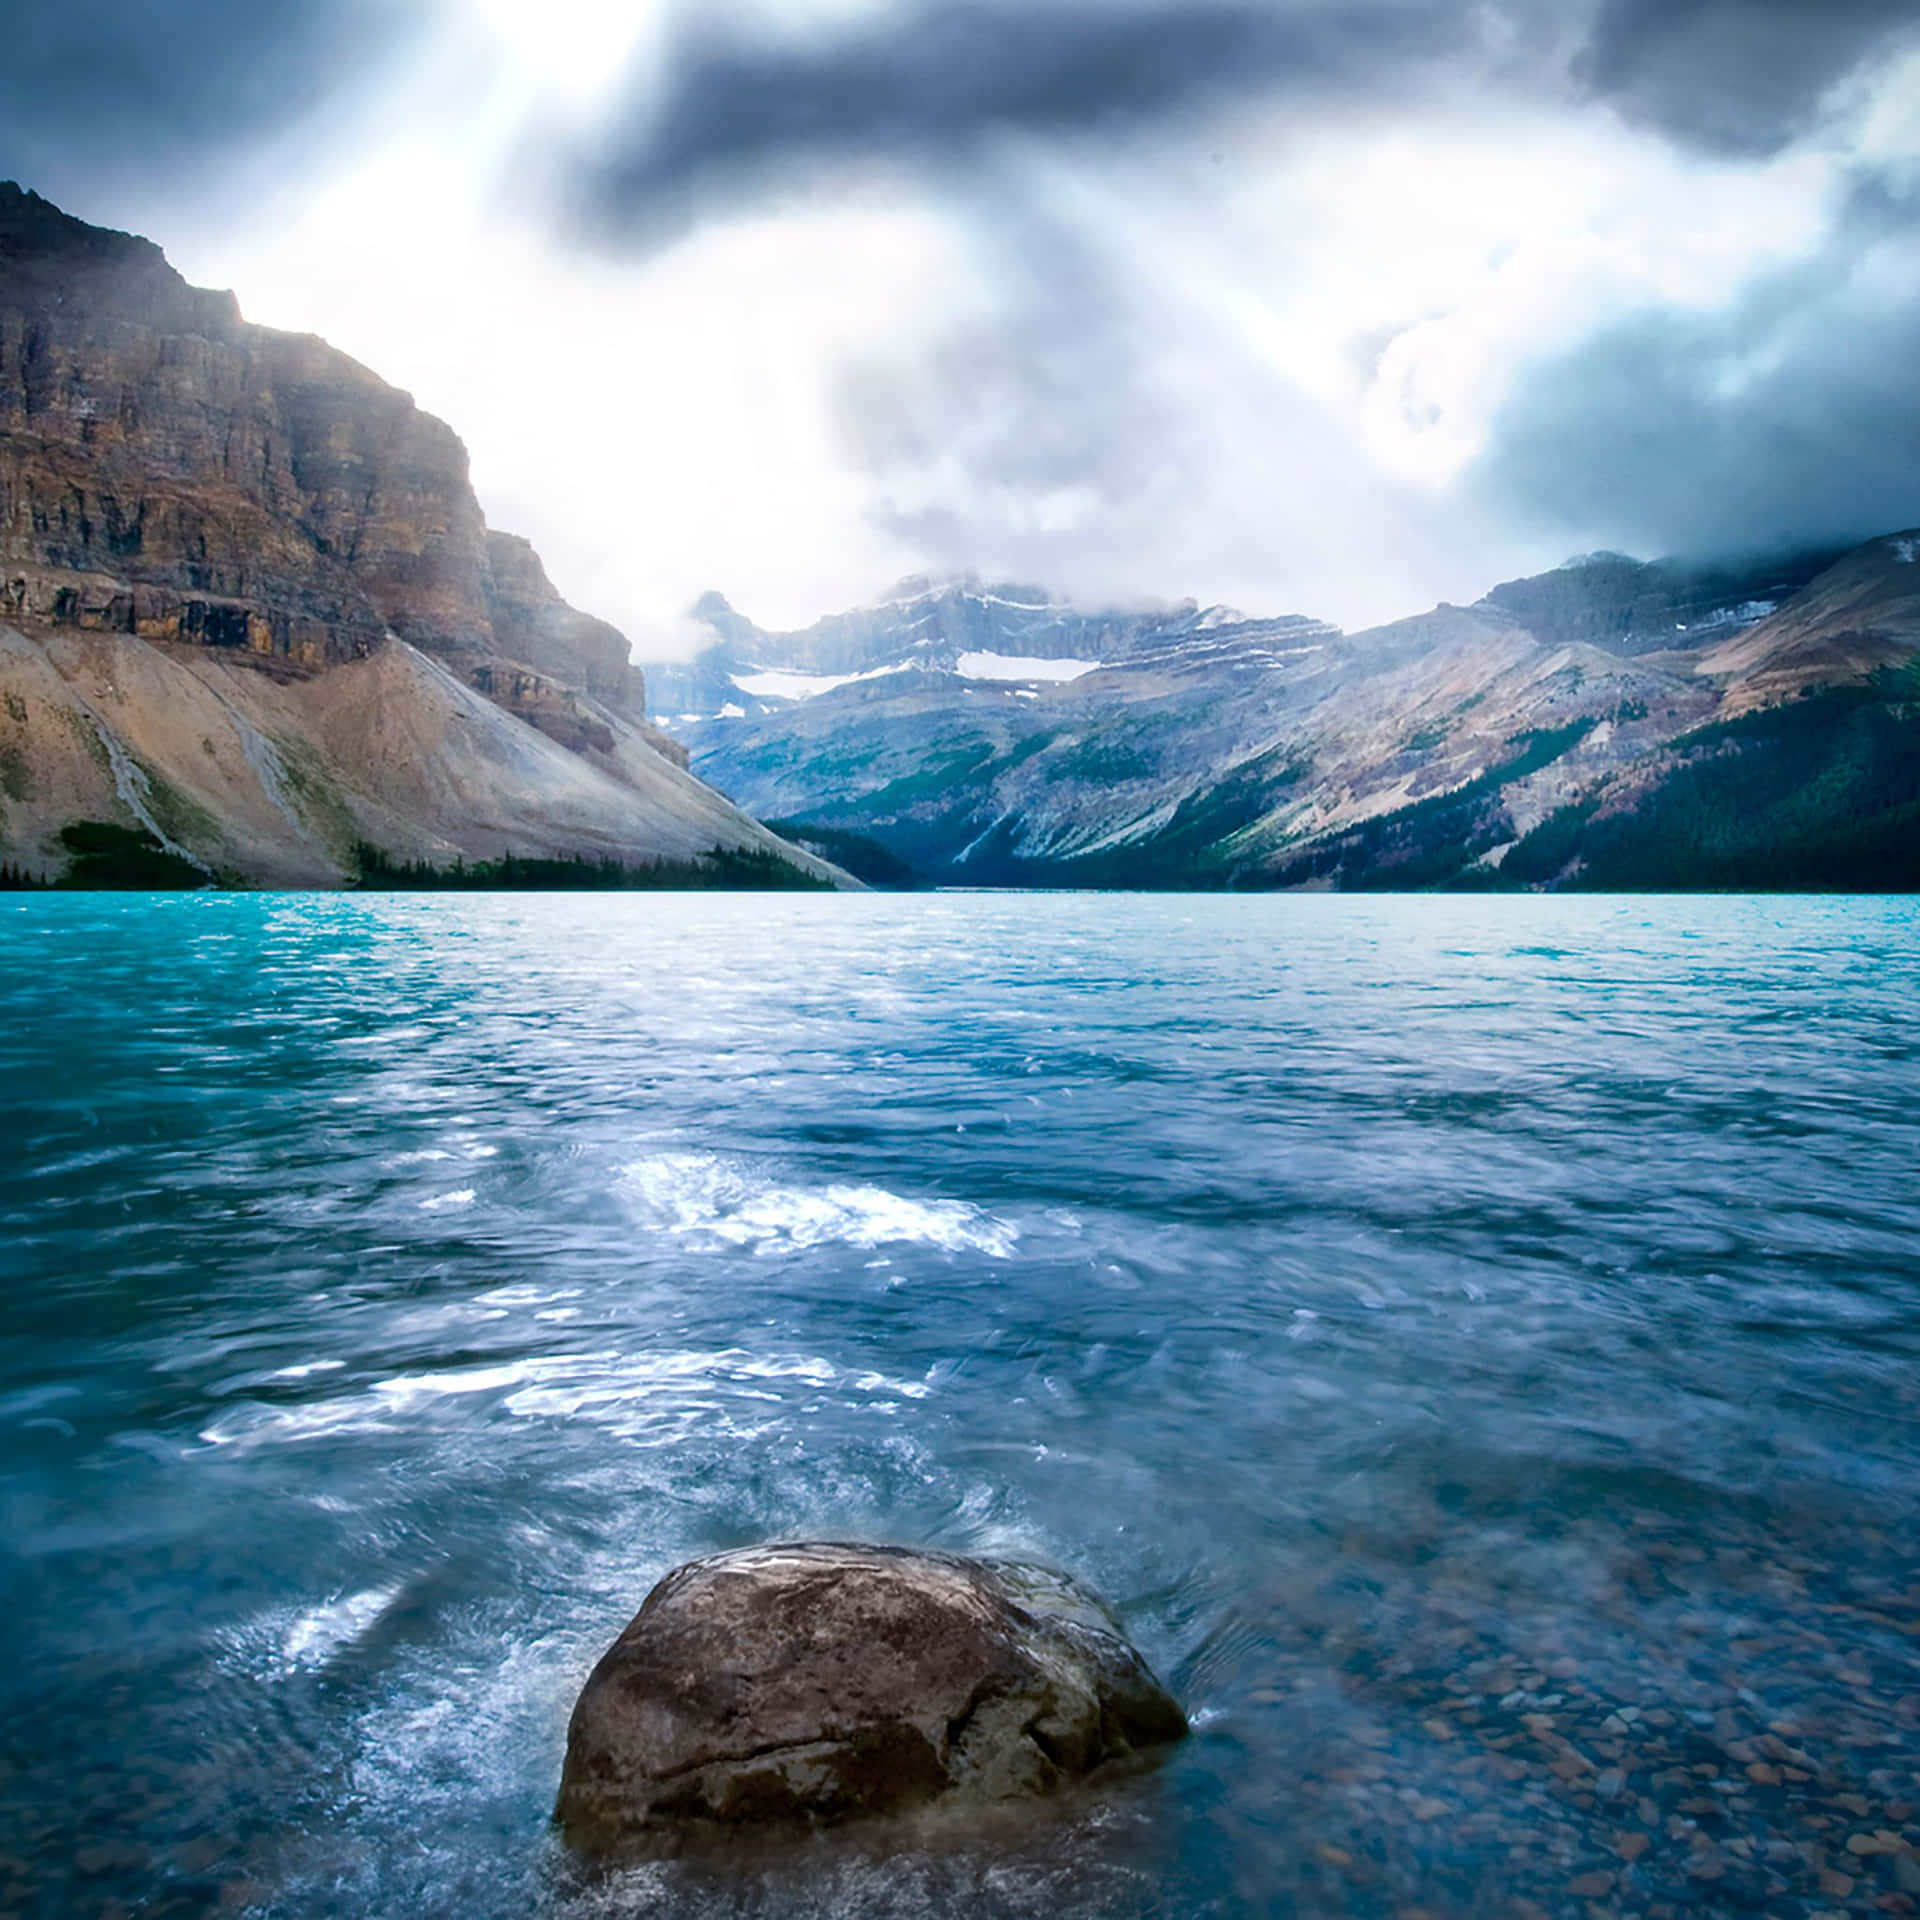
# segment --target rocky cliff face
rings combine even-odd
[[[544,724],[565,687],[637,720],[644,690],[618,631],[565,605],[527,542],[488,530],[468,480],[467,453],[451,429],[324,341],[247,325],[231,296],[189,288],[149,241],[88,227],[11,184],[0,189],[0,612],[61,625],[243,651],[291,669],[316,669],[364,656],[393,636],[436,656],[482,690]]]
[[[823,872],[685,773],[685,750],[644,725],[644,685],[619,631],[565,604],[528,543],[487,528],[454,431],[320,339],[247,325],[232,296],[190,288],[149,241],[88,227],[17,186],[0,186],[0,855],[32,874],[59,872],[62,833],[78,819],[139,831],[207,875],[253,883],[330,884],[350,875],[358,842],[414,862],[576,855],[636,864],[730,850]]]
[[[1547,574],[1504,583],[1489,591],[1482,604],[1511,615],[1548,644],[1585,644],[1626,656],[1679,649],[1702,649],[1729,638],[1765,618],[1843,556],[1844,549],[1807,549],[1752,562],[1690,564],[1674,561],[1643,562],[1614,552],[1582,556]]]

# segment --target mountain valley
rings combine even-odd
[[[767,632],[712,592],[691,610],[708,641],[692,659],[633,666],[621,632],[564,601],[528,542],[487,526],[454,431],[322,340],[248,325],[232,296],[189,287],[151,242],[85,225],[17,186],[0,185],[0,873],[13,883],[263,885],[544,883],[849,884],[1185,888],[1913,888],[1920,877],[1920,532],[1745,560],[1649,563],[1607,552],[1358,634],[1302,614],[1258,618],[1221,605],[1081,609],[1029,585],[913,577],[882,601],[791,632]]]

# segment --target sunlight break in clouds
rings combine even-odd
[[[1036,4],[1026,26],[990,4],[778,4],[679,11],[574,0],[419,8],[385,63],[345,76],[316,118],[235,155],[224,182],[134,209],[193,280],[236,287],[249,318],[326,335],[457,426],[491,520],[535,539],[563,592],[628,628],[643,658],[685,646],[682,610],[709,586],[767,624],[798,624],[923,568],[1017,575],[1093,600],[1193,596],[1365,624],[1601,544],[1741,538],[1741,522],[1704,523],[1685,504],[1721,488],[1681,445],[1636,469],[1632,359],[1649,324],[1693,328],[1691,358],[1658,366],[1709,397],[1740,380],[1788,379],[1920,310],[1889,249],[1852,239],[1865,184],[1897,201],[1915,143],[1911,64],[1850,65],[1895,15],[1858,4],[1832,14],[1836,80],[1802,85],[1797,41],[1746,82],[1750,101],[1694,125],[1658,63],[1713,57],[1711,8],[1680,38],[1616,3],[1596,14],[1590,46],[1534,8],[1368,9],[1374,42],[1338,34],[1339,11],[1310,5]],[[1854,290],[1823,341],[1752,313],[1761,291],[1824,261]],[[1850,511],[1898,525],[1912,461],[1883,463]],[[1590,381],[1608,412],[1588,421],[1549,370],[1578,352],[1614,355]],[[1786,476],[1751,513],[1755,540],[1787,531],[1801,477]],[[1021,33],[1028,81],[994,63]]]

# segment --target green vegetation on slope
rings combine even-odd
[[[1459,883],[1470,867],[1514,832],[1501,799],[1502,788],[1557,761],[1599,723],[1597,715],[1587,715],[1559,727],[1525,731],[1507,743],[1519,751],[1459,787],[1378,816],[1319,841],[1263,876],[1266,885],[1291,886],[1329,877],[1343,890],[1418,891]]]
[[[79,821],[64,827],[57,838],[69,857],[67,868],[57,884],[70,889],[147,891],[203,889],[213,884],[207,873],[189,861],[167,851],[152,832],[98,821]]]
[[[455,862],[451,867],[437,867],[426,861],[397,861],[377,847],[361,842],[356,848],[357,886],[370,891],[461,891],[830,890],[831,884],[772,851],[718,847],[693,860],[626,864],[612,858],[589,860],[581,856],[542,858],[508,855],[497,861]]]
[[[1704,728],[1674,744],[1686,757],[1656,788],[1636,796],[1633,811],[1610,812],[1594,801],[1559,811],[1517,844],[1504,860],[1500,875],[1510,885],[1555,885],[1598,891],[1706,890],[1920,892],[1920,683],[1910,671],[1881,676],[1869,687],[1829,691]]]
[[[910,890],[919,882],[916,870],[873,837],[842,828],[820,826],[802,819],[765,820],[768,829],[823,859],[829,860],[869,886],[886,889]]]

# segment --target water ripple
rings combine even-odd
[[[1920,1183],[1920,929],[1908,901],[995,898],[66,898],[0,900],[0,1567],[17,1646],[0,1684],[0,1910],[45,1920],[80,1912],[545,1916],[1353,1914],[1877,1912],[1904,1896],[1920,1763]],[[1100,1586],[1195,1713],[1197,1734],[1162,1771],[1028,1821],[824,1843],[800,1857],[583,1876],[546,1826],[573,1691],[655,1576],[693,1552],[811,1532],[1051,1558]]]

